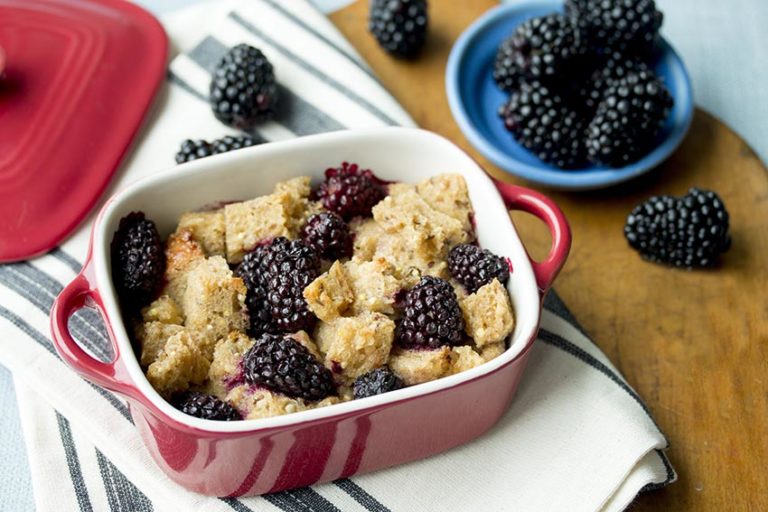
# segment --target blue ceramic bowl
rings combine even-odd
[[[491,9],[470,26],[459,38],[453,48],[448,61],[446,76],[447,95],[452,113],[463,132],[473,146],[497,166],[511,174],[541,185],[561,189],[583,190],[603,188],[634,178],[654,168],[667,158],[680,144],[688,130],[693,116],[693,101],[690,80],[682,60],[669,44],[664,40],[654,70],[661,77],[674,99],[674,106],[660,136],[659,145],[640,160],[621,168],[593,166],[576,170],[562,170],[543,162],[516,142],[511,134],[506,130],[498,113],[499,108],[509,97],[497,87],[492,76],[493,65],[498,46],[521,23],[527,19],[563,10],[563,0],[517,0],[512,3]]]

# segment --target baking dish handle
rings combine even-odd
[[[539,290],[542,296],[547,292],[566,260],[571,246],[571,233],[569,225],[562,211],[551,199],[533,190],[519,186],[495,181],[496,186],[509,209],[514,210],[520,210],[532,214],[546,223],[551,233],[552,245],[548,256],[541,262],[530,260]]]
[[[50,318],[53,343],[62,360],[84,378],[104,388],[135,398],[140,395],[137,391],[120,359],[120,353],[110,326],[106,320],[103,305],[98,291],[94,285],[90,254],[86,263],[76,278],[64,288],[53,303]],[[104,319],[110,341],[115,355],[112,361],[104,362],[98,360],[83,350],[79,344],[73,339],[68,326],[69,319],[75,312],[84,307],[95,307]]]

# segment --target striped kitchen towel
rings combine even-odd
[[[190,493],[171,482],[150,458],[136,432],[126,405],[120,398],[81,379],[58,359],[48,335],[48,313],[55,295],[77,274],[86,253],[89,221],[70,240],[47,255],[30,261],[0,266],[0,360],[14,375],[38,510],[43,511],[226,511],[410,511],[451,510],[455,511],[622,511],[639,492],[666,486],[676,477],[664,453],[668,443],[640,398],[581,329],[553,292],[547,300],[539,340],[532,350],[528,368],[511,409],[491,431],[471,443],[425,460],[324,485],[250,498],[213,498]],[[254,134],[268,141],[332,130],[414,123],[378,82],[372,72],[326,18],[305,1],[250,0],[239,4],[212,26],[211,4],[166,22],[170,37],[181,47],[194,36],[197,42],[173,61],[157,109],[115,187],[173,164],[173,153],[183,138],[214,138],[230,133],[212,115],[205,98],[212,68],[227,47],[244,42],[260,47],[274,64],[280,83],[283,107],[276,120],[260,126]],[[111,354],[100,320],[95,312],[83,309],[71,320],[71,330],[92,353],[106,360]]]

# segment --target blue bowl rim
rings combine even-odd
[[[510,4],[502,4],[489,10],[472,23],[458,38],[450,53],[446,70],[446,91],[450,109],[458,125],[471,144],[488,159],[509,174],[523,178],[531,182],[559,189],[588,190],[608,187],[631,179],[650,171],[667,159],[681,144],[691,125],[694,107],[692,88],[688,72],[680,56],[666,40],[662,39],[662,54],[670,58],[682,79],[680,85],[685,93],[675,97],[675,102],[683,100],[681,121],[673,125],[666,139],[641,159],[623,168],[613,169],[602,168],[571,170],[559,170],[528,164],[517,159],[496,147],[476,128],[464,106],[459,90],[461,64],[469,47],[482,35],[487,26],[512,13],[518,13],[533,9],[557,8],[562,5],[562,0],[518,0]]]

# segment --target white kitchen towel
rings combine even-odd
[[[30,261],[0,266],[0,362],[14,373],[37,505],[39,511],[166,511],[269,510],[298,511],[575,511],[622,511],[638,493],[674,482],[675,474],[664,453],[668,443],[642,401],[582,330],[553,292],[547,300],[540,334],[513,405],[495,428],[473,442],[425,460],[332,483],[260,497],[219,499],[191,493],[172,483],[152,461],[135,430],[125,403],[118,397],[81,379],[58,359],[49,338],[48,313],[55,295],[75,276],[87,251],[88,221],[70,240],[47,255]],[[335,129],[396,124],[412,125],[410,118],[384,90],[364,62],[325,17],[305,1],[249,0],[211,24],[212,12],[221,6],[206,6],[166,21],[169,35],[181,47],[196,34],[198,43],[177,57],[170,66],[169,79],[145,131],[113,188],[172,165],[175,150],[184,138],[215,138],[231,132],[214,119],[205,100],[210,70],[228,46],[245,41],[262,49],[275,66],[285,106],[276,121],[262,125],[254,135],[273,140]],[[110,351],[98,314],[84,309],[71,320],[71,330],[97,357],[110,358]]]

